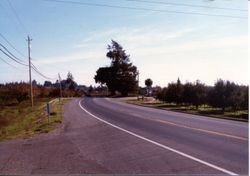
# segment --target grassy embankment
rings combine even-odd
[[[24,101],[18,105],[12,106],[6,106],[0,107],[0,140],[12,139],[20,137],[28,137],[40,133],[47,133],[62,123],[62,115],[63,105],[71,99],[64,99],[59,103],[58,99],[56,99],[50,103],[51,108],[50,119],[50,124],[48,124],[48,116],[45,107],[46,103],[52,99],[45,98],[43,99],[36,100],[33,108],[30,107],[29,101]]]
[[[249,114],[248,110],[244,110],[236,111],[227,110],[224,112],[219,108],[213,108],[207,105],[203,105],[198,107],[198,109],[197,110],[195,106],[179,105],[172,103],[166,103],[161,101],[155,100],[153,101],[146,98],[143,100],[144,99],[134,100],[126,100],[125,102],[127,103],[144,106],[149,107],[162,109],[174,111],[188,113],[190,114],[203,115],[218,118],[225,118],[234,120],[247,121],[248,121],[248,118]]]

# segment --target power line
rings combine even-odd
[[[0,48],[0,51],[12,60],[19,64],[24,66],[28,66],[28,65],[23,63],[18,60],[17,60],[10,55]]]
[[[0,51],[4,54],[9,58],[17,63],[22,65],[24,66],[28,66],[28,65],[23,63],[18,60],[17,61],[18,57],[16,60],[16,57],[12,57],[12,54],[9,54],[0,48]],[[53,80],[57,79],[56,78],[52,78],[48,77],[41,73],[33,63],[31,63],[32,66],[31,67],[35,72],[41,76],[46,79]],[[1,58],[1,60],[2,60],[9,65],[10,65],[10,64],[6,62],[6,61]]]
[[[157,1],[141,0],[125,0],[127,1],[131,1],[143,3],[158,4],[167,5],[182,6],[190,7],[205,8],[216,9],[225,10],[240,11],[244,12],[248,12],[248,10],[246,9],[230,8],[219,7],[211,6],[195,5],[181,3],[177,3]]]
[[[52,78],[48,77],[39,71],[39,69],[31,62],[30,51],[30,42],[31,40],[28,36],[28,41],[29,57],[29,65],[23,63],[23,61],[10,52],[4,45],[0,43],[0,46],[3,48],[0,48],[0,51],[10,59],[19,64],[24,66],[29,67],[30,78],[31,92],[31,103],[33,107],[33,97],[32,99],[33,94],[32,90],[31,75],[31,69],[33,70],[39,75],[47,80],[54,80],[57,78]],[[6,61],[2,58],[0,56],[0,60],[1,60],[7,64],[15,68],[16,68],[16,67]]]
[[[31,46],[31,42],[32,40],[28,35],[28,40],[27,38],[28,44],[28,51],[29,67],[29,74],[30,82],[31,90],[30,94],[31,92],[31,97],[32,97],[33,96],[32,93],[32,88],[31,73],[31,69],[32,69],[38,74],[43,77],[43,78],[52,80],[52,78],[50,78],[41,73],[37,68],[31,61],[30,50]],[[33,99],[31,98],[31,101],[32,107],[33,105]]]
[[[15,9],[11,3],[10,0],[7,0],[8,3],[14,15],[19,23],[22,27],[26,33],[27,35],[29,33],[27,29],[23,23],[22,22]]]
[[[0,43],[0,46],[1,46],[6,50],[4,51],[0,48],[0,52],[1,51],[7,56],[14,61],[22,65],[27,66],[29,65],[22,63],[23,61],[18,58],[13,54],[4,46]],[[31,68],[38,74],[46,79],[53,80],[53,78],[48,77],[41,73],[33,63],[31,63]]]
[[[50,80],[55,80],[55,78],[51,78],[46,76],[39,71],[35,65],[31,62],[31,66],[32,64],[31,68],[38,74],[44,78]]]
[[[22,56],[24,57],[28,57],[24,55],[24,54],[14,47],[14,45],[13,45],[8,41],[6,37],[4,37],[0,32],[0,35],[12,48]]]
[[[63,3],[70,4],[81,5],[88,6],[105,7],[110,8],[127,9],[131,10],[148,11],[158,12],[171,13],[183,14],[194,15],[206,16],[219,17],[230,18],[243,19],[247,19],[247,17],[239,16],[222,15],[216,14],[208,14],[204,13],[190,12],[177,11],[167,10],[163,10],[147,8],[137,7],[120,6],[114,5],[101,4],[93,3],[89,3],[73,1],[57,0],[40,0],[43,1],[50,2]]]
[[[66,69],[58,66],[54,64],[52,65],[51,65],[47,63],[42,63],[38,66],[42,67],[40,66],[45,65],[47,67],[48,67],[62,71],[65,71]],[[31,59],[36,62],[37,61],[37,57],[35,61],[33,57]]]
[[[16,69],[19,69],[17,67],[9,63],[2,58],[0,56],[0,60],[1,60],[8,65]]]
[[[13,57],[20,62],[25,62],[23,61],[10,52],[5,46],[0,43],[0,47],[1,45],[3,49],[4,48],[5,51],[7,51],[7,53],[11,55]]]

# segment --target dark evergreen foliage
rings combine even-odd
[[[119,44],[115,41],[113,39],[111,45],[108,45],[108,51],[106,55],[111,61],[111,63],[109,67],[102,67],[97,70],[94,78],[96,83],[106,84],[108,88],[112,95],[114,95],[116,91],[120,92],[123,96],[127,96],[129,92],[130,93],[134,93],[136,91],[137,87],[137,82],[136,78],[138,74],[136,66],[132,66],[134,65],[130,62],[129,54],[128,56],[125,51],[120,44]]]

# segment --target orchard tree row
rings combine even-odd
[[[211,106],[215,108],[221,108],[223,112],[227,108],[233,110],[244,110],[248,109],[248,97],[249,95],[248,86],[238,85],[233,82],[227,81],[220,79],[212,86],[207,86],[201,82],[197,81],[193,83],[188,82],[184,84],[178,79],[176,83],[172,83],[168,84],[168,87],[164,88],[157,94],[157,98],[165,102],[170,103],[175,103],[181,105],[181,104],[186,105],[192,105],[198,107],[205,104]]]

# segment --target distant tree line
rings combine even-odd
[[[177,82],[168,84],[168,87],[161,89],[157,94],[158,99],[168,103],[175,103],[181,105],[181,104],[186,105],[192,105],[197,108],[202,105],[206,104],[212,107],[217,108],[221,108],[223,112],[227,108],[233,110],[244,110],[248,109],[248,97],[249,95],[248,86],[238,85],[233,82],[227,81],[220,79],[212,86],[207,86],[199,81],[192,83],[188,82],[183,85],[178,78]]]
[[[9,105],[13,105],[21,103],[22,101],[29,100],[30,96],[29,91],[30,93],[30,86],[28,83],[22,82],[11,82],[13,83],[0,84],[0,106]],[[54,83],[53,83],[49,81],[45,81],[43,85],[38,84],[35,80],[32,81],[33,87],[33,95],[34,99],[41,98],[55,97],[59,97],[60,95],[60,83],[58,80]],[[69,72],[66,79],[61,81],[62,89],[62,93],[64,97],[76,96],[80,96],[84,94],[83,90],[79,88],[79,87],[75,81],[71,73]]]

